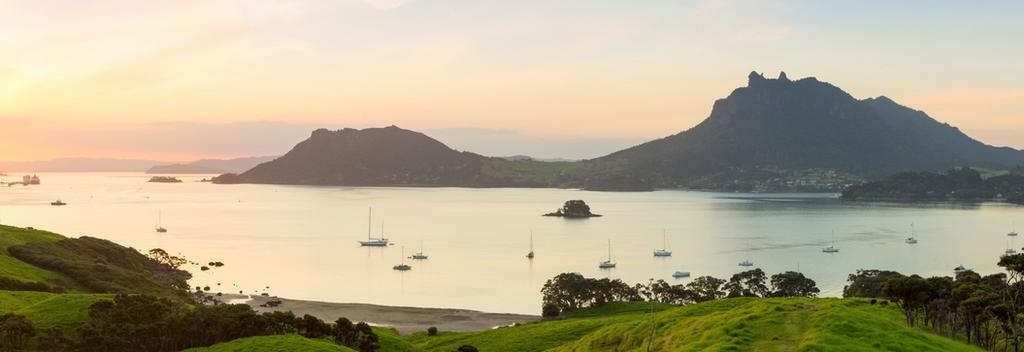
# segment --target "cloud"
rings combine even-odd
[[[393,10],[408,4],[411,0],[360,0],[364,3],[367,4],[376,9],[381,10]]]

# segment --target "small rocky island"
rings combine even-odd
[[[582,200],[570,200],[565,202],[563,206],[555,211],[555,212],[544,214],[544,216],[553,216],[569,218],[579,218],[600,217],[601,215],[592,213],[589,206]]]
[[[167,176],[154,176],[150,178],[148,182],[161,183],[180,183],[183,182],[179,179],[175,177]]]

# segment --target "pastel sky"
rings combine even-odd
[[[708,116],[713,101],[746,84],[746,76],[752,69],[773,76],[784,69],[791,78],[815,76],[862,98],[884,95],[958,127],[986,143],[1024,148],[1024,2],[1018,1],[571,1],[316,0],[276,1],[254,0],[96,1],[0,0],[0,160],[28,160],[67,156],[93,156],[174,160],[283,153],[316,127],[360,127],[394,125],[433,133],[454,147],[494,155],[529,154],[544,157],[589,158],[689,128]]]

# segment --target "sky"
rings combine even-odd
[[[746,83],[747,73],[755,70],[771,77],[784,70],[793,79],[812,76],[839,86],[859,99],[884,95],[957,127],[985,143],[1024,149],[1024,1],[602,1],[372,0],[102,1],[0,0],[0,160],[32,160],[71,156],[133,158],[181,161],[200,158],[282,154],[316,128],[368,127],[393,125],[425,132],[458,149],[490,155],[526,154],[546,158],[589,158],[688,129],[708,116],[713,102]]]

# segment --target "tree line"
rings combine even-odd
[[[844,297],[881,297],[896,303],[904,315],[907,325],[920,327],[954,339],[959,339],[988,350],[1019,351],[1024,335],[1024,254],[1002,256],[997,264],[1007,272],[982,276],[972,271],[959,272],[955,277],[939,276],[926,278],[916,275],[904,275],[893,271],[871,270],[860,270],[848,278],[849,283],[844,290]]]
[[[789,271],[773,275],[769,278],[760,268],[734,274],[728,281],[710,276],[701,276],[686,284],[670,284],[661,279],[647,284],[637,283],[632,286],[618,279],[601,279],[587,278],[578,273],[562,273],[546,281],[541,291],[543,296],[542,313],[543,317],[553,317],[582,308],[597,307],[612,302],[657,301],[663,303],[681,305],[701,302],[728,297],[815,297],[820,291],[816,286],[815,281],[798,272]]]
[[[295,334],[314,339],[328,339],[361,352],[373,352],[379,348],[379,338],[365,322],[354,323],[345,318],[339,318],[332,325],[309,314],[297,318],[292,312],[280,312],[256,313],[249,305],[237,304],[203,305],[191,306],[175,300],[155,296],[118,294],[111,300],[94,303],[89,309],[87,322],[77,329],[77,339],[67,339],[59,329],[48,329],[39,337],[37,349],[46,351],[119,352],[147,351],[151,352],[176,351],[196,347],[202,347],[246,337],[268,335]],[[39,334],[31,322],[22,315],[8,313],[0,317],[0,342],[6,351],[23,351],[31,339]]]

